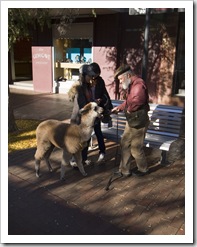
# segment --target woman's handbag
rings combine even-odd
[[[125,111],[125,115],[129,125],[132,128],[140,128],[145,127],[147,123],[149,120],[147,109],[142,109],[138,110],[134,112],[129,113],[128,111]]]

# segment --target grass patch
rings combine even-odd
[[[40,121],[34,120],[16,120],[17,128],[18,126],[18,131],[11,133],[8,134],[8,151],[9,153],[14,151],[21,150],[25,149],[32,148],[36,147],[36,129]]]

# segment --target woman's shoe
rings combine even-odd
[[[104,153],[100,153],[99,157],[97,161],[97,163],[100,163],[104,161],[105,154]]]

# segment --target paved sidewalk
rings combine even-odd
[[[73,103],[69,101],[68,96],[65,94],[59,94],[41,93],[43,94],[36,93],[36,95],[33,91],[21,90],[11,88],[11,90],[10,88],[12,98],[11,98],[13,105],[14,110],[15,118],[24,119],[30,119],[43,120],[51,118],[62,120],[69,119],[71,114],[72,110]]]
[[[66,174],[66,180],[63,182],[59,180],[60,172],[61,150],[56,150],[52,153],[51,160],[54,170],[52,173],[48,173],[45,163],[41,166],[42,177],[38,179],[35,175],[33,157],[36,149],[31,149],[14,152],[8,155],[9,169],[9,206],[8,231],[10,235],[129,235],[185,235],[185,162],[183,157],[172,160],[171,166],[167,167],[161,167],[158,162],[160,154],[160,150],[145,149],[151,173],[143,178],[130,177],[117,179],[113,182],[109,191],[106,191],[105,188],[112,172],[118,168],[120,156],[117,144],[106,140],[107,153],[105,163],[101,165],[96,165],[85,167],[88,177],[83,177],[77,169],[69,168]],[[62,120],[69,119],[72,108],[72,102],[69,102],[66,95],[50,94],[23,94],[24,91],[12,92],[14,105],[14,111],[17,118],[40,119],[54,118]],[[94,162],[98,157],[98,149],[90,151],[89,156]]]

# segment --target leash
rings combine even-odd
[[[120,171],[117,171],[113,172],[105,188],[106,192],[107,191],[110,189],[110,185],[113,184],[111,183],[118,179],[122,177],[123,176],[121,172]],[[113,180],[112,180],[115,175],[119,176],[117,177]]]
[[[123,176],[121,172],[118,170],[119,171],[114,171],[110,177],[110,178],[105,188],[106,192],[107,191],[110,189],[110,185],[113,184],[111,183],[118,179],[122,177]],[[116,132],[117,143],[119,143],[118,136],[118,112],[117,114],[117,119],[116,117],[117,121],[117,125]],[[115,166],[116,166],[118,154],[118,146],[119,148],[118,144],[116,150],[115,162]],[[114,179],[113,181],[114,176],[118,176]]]

